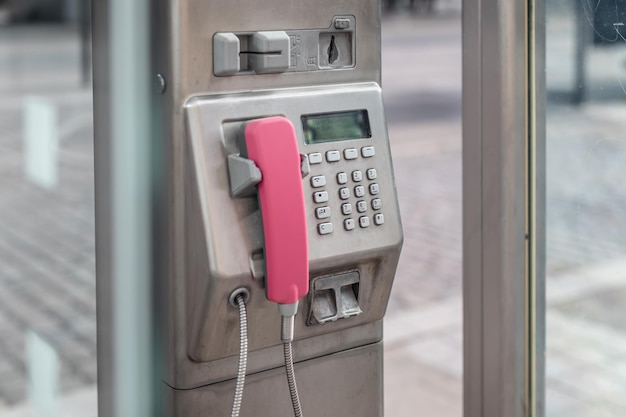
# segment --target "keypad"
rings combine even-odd
[[[315,217],[318,221],[317,230],[320,235],[330,235],[336,233],[335,225],[343,223],[343,233],[353,232],[356,228],[365,229],[370,227],[371,222],[378,226],[384,225],[385,220],[382,211],[383,202],[379,196],[381,188],[378,182],[372,182],[378,179],[377,169],[371,166],[375,164],[375,154],[374,146],[366,146],[359,148],[347,148],[306,154],[311,168],[310,184],[312,191],[313,201],[320,206],[314,208]],[[324,169],[325,176],[319,170],[317,174],[315,165],[319,164],[339,162],[344,162],[335,166],[346,171],[328,172],[330,167],[336,165],[327,165]],[[367,159],[369,167],[361,165]],[[331,181],[327,181],[326,175],[330,175]],[[351,217],[355,211],[358,215],[354,218]],[[332,179],[334,175],[336,179],[336,183]]]

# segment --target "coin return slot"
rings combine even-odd
[[[307,324],[312,325],[335,321],[339,319],[346,318],[358,315],[363,313],[358,303],[359,286],[360,276],[358,271],[349,272],[331,276],[321,277],[313,280],[311,293],[312,301]]]

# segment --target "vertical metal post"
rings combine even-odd
[[[152,394],[151,289],[150,173],[149,62],[149,12],[147,0],[102,0],[93,3],[95,161],[96,181],[96,227],[99,396],[99,417],[150,417],[154,415]]]
[[[541,167],[530,168],[530,161],[541,163],[543,156],[530,154],[543,150],[533,146],[543,130],[537,126],[543,119],[532,119],[544,106],[535,106],[533,88],[542,88],[543,84],[530,76],[542,77],[543,72],[535,69],[545,61],[530,59],[535,52],[530,36],[543,36],[532,31],[531,19],[535,12],[533,0],[514,2],[506,0],[466,0],[463,6],[463,208],[464,286],[464,416],[469,417],[523,417],[536,415],[535,404],[543,401],[535,397],[537,385],[532,383],[537,363],[532,359],[540,342],[535,339],[531,309],[535,309],[533,291],[542,291],[541,287],[531,281],[531,268],[541,268],[543,244],[530,245],[531,240],[539,242],[542,219],[530,216],[531,205],[541,199],[542,190],[529,183],[532,173],[543,175]],[[542,212],[535,212],[535,216],[543,216]]]

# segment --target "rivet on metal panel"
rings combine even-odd
[[[157,77],[157,85],[159,89],[159,94],[164,94],[166,90],[166,81],[163,75],[159,73],[156,77]]]

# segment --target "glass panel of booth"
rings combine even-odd
[[[567,1],[551,0],[546,2],[546,235],[546,417],[621,416],[626,414],[626,231],[626,189],[623,179],[626,175],[626,87],[626,3],[618,0],[583,0]]]
[[[29,2],[1,1],[0,6],[0,416],[57,415],[96,416],[96,343],[93,132],[88,1],[65,2],[66,9],[59,2]]]
[[[453,417],[462,416],[463,337],[462,332],[461,169],[461,1],[413,1],[389,0],[383,2],[385,9],[382,25],[382,85],[399,202],[402,215],[405,240],[384,323],[385,359],[385,415],[409,417],[420,414]]]

